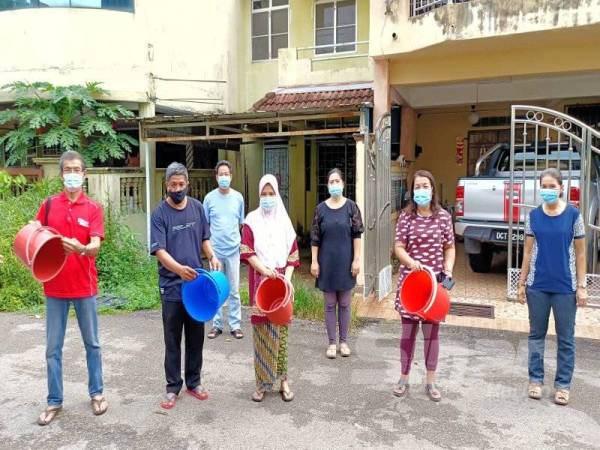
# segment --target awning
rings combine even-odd
[[[261,99],[253,105],[252,110],[257,111],[269,112],[315,110],[327,111],[342,108],[358,108],[366,104],[373,104],[373,92],[371,83],[354,83],[352,84],[345,84],[310,86],[287,88],[280,88],[268,93]]]

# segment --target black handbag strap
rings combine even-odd
[[[48,226],[49,216],[50,211],[51,207],[51,202],[52,198],[51,196],[47,198],[45,204],[45,215],[44,226]]]

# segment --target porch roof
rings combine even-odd
[[[305,109],[301,111],[290,111],[264,112],[252,111],[244,113],[226,114],[202,114],[179,116],[161,116],[140,119],[143,140],[150,142],[207,141],[227,142],[233,140],[244,140],[298,136],[310,136],[340,134],[353,134],[359,131],[360,105],[345,105],[326,110],[320,109]]]
[[[268,111],[275,112],[286,111],[319,110],[323,111],[334,110],[338,108],[352,107],[357,108],[365,104],[373,102],[373,91],[371,83],[355,83],[351,84],[322,85],[287,88],[280,88],[268,93],[261,99],[253,105],[252,111]]]

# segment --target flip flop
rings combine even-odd
[[[91,404],[92,410],[94,415],[99,416],[103,414],[107,411],[108,407],[108,403],[103,395],[98,395],[91,398]]]
[[[397,397],[401,398],[405,397],[408,394],[409,386],[406,380],[399,379],[398,383],[395,386],[393,391],[393,395]]]
[[[39,416],[37,421],[38,425],[42,426],[46,426],[50,424],[54,420],[58,414],[62,409],[62,404],[57,406],[48,406]]]
[[[164,401],[160,403],[160,407],[163,409],[169,410],[173,408],[175,406],[178,399],[178,395],[174,393],[167,393],[166,397]]]
[[[252,397],[251,397],[254,402],[262,402],[264,399],[265,395],[265,391],[261,390],[256,390],[252,395]]]
[[[427,394],[431,401],[436,402],[440,402],[442,398],[440,392],[433,383],[431,384],[426,384],[426,385],[425,389]]]
[[[528,394],[529,398],[538,400],[542,398],[542,385],[538,383],[529,383],[528,390]]]
[[[569,402],[569,390],[565,389],[557,389],[555,395],[554,400],[555,404],[562,406],[566,406]]]
[[[187,389],[187,393],[193,397],[197,399],[202,401],[207,400],[209,396],[208,391],[201,385],[199,385],[192,389]]]
[[[290,389],[286,381],[285,385],[285,389],[283,386],[283,383],[280,389],[280,393],[283,401],[286,402],[290,402],[294,399],[295,395]]]

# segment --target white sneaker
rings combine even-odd
[[[329,345],[329,346],[326,353],[327,358],[331,359],[335,359],[337,355],[337,348],[335,344],[331,344],[333,345]]]
[[[342,357],[347,357],[351,355],[351,351],[348,345],[345,342],[340,344],[340,353]]]

